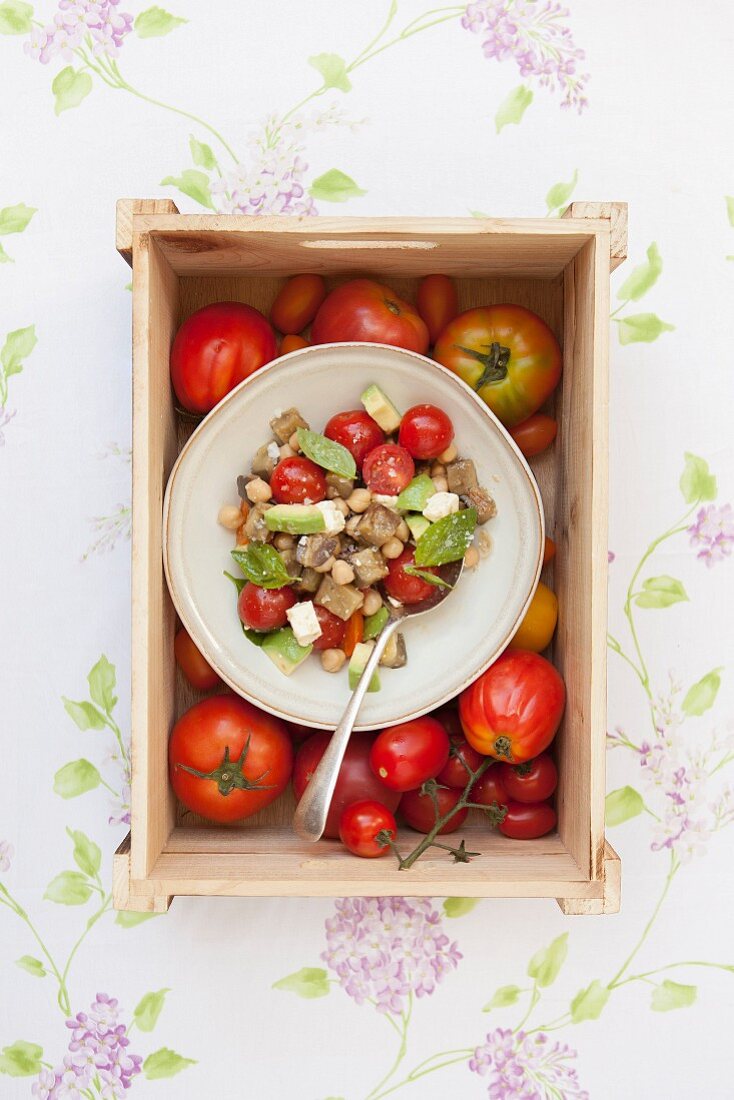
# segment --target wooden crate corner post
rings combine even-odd
[[[156,896],[137,892],[135,883],[131,882],[130,871],[130,832],[115,851],[113,858],[113,881],[112,885],[113,905],[115,910],[122,911],[144,913],[165,913],[170,906],[173,897],[166,895]]]
[[[621,897],[621,862],[619,856],[609,843],[605,842],[603,861],[603,893],[601,898],[590,899],[578,898],[557,898],[558,905],[565,915],[602,915],[615,914],[620,911]]]

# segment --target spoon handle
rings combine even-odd
[[[293,823],[296,832],[304,841],[317,842],[323,834],[332,797],[348,742],[370,682],[388,642],[399,626],[399,619],[392,619],[379,635],[363,672],[340,721],[296,808]]]

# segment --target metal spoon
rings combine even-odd
[[[340,721],[296,808],[293,822],[295,831],[304,840],[315,843],[322,837],[331,801],[347,745],[369,684],[390,639],[406,619],[432,611],[450,595],[461,575],[464,564],[463,560],[440,567],[440,577],[449,587],[435,586],[430,596],[418,604],[396,607],[387,602],[391,617],[378,637],[363,672]]]

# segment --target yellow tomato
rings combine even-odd
[[[554,593],[544,584],[540,582],[529,607],[512,641],[514,647],[540,652],[550,643],[557,624],[558,602]]]

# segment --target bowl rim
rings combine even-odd
[[[545,535],[545,516],[540,489],[525,457],[505,426],[473,389],[456,374],[438,362],[420,353],[394,345],[365,341],[341,341],[306,346],[277,357],[251,374],[231,390],[205,415],[184,444],[171,469],[166,486],[162,508],[162,553],[164,573],[170,597],[182,625],[197,646],[201,649],[196,632],[192,630],[180,596],[172,579],[169,564],[170,522],[171,499],[176,478],[184,459],[205,427],[209,427],[231,402],[268,373],[285,362],[309,356],[317,349],[334,349],[374,347],[409,358],[437,373],[471,399],[485,417],[499,432],[512,452],[529,485],[540,530],[537,559],[528,595],[511,626],[493,652],[466,676],[457,687],[426,706],[415,708],[393,720],[390,726],[413,720],[441,707],[456,697],[483,674],[509,646],[536,592],[541,574]],[[268,704],[233,680],[208,653],[201,650],[202,654],[223,682],[237,694],[259,708],[291,724],[304,725],[315,730],[334,730],[334,722],[305,722],[302,716]],[[352,732],[368,732],[382,727],[356,722]]]

